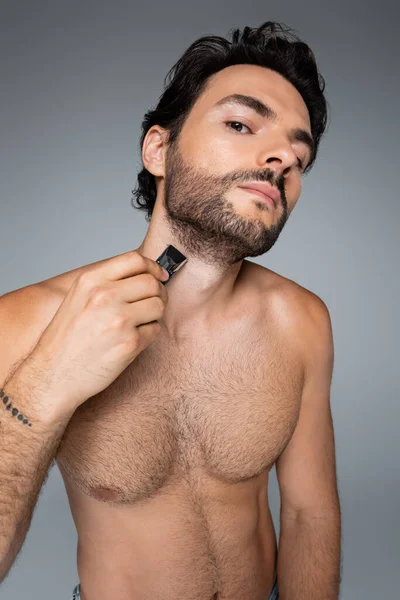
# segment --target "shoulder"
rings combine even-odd
[[[11,375],[33,350],[63,301],[76,276],[91,265],[88,265],[21,288],[10,291],[0,296],[0,342],[2,349],[2,359],[0,363],[0,384],[10,377]]]
[[[262,303],[267,317],[272,315],[275,323],[279,326],[279,331],[287,335],[287,339],[297,344],[306,362],[311,363],[319,356],[324,356],[327,362],[333,361],[333,335],[331,318],[329,310],[323,299],[314,292],[296,282],[260,265],[256,265],[259,276]]]
[[[326,304],[317,294],[296,282],[261,265],[247,261],[247,265],[253,279],[260,283],[259,290],[267,302],[272,300],[287,310],[295,310],[295,314],[300,314],[304,317],[308,317],[312,320],[329,319],[329,312]]]
[[[18,367],[32,351],[36,345],[41,335],[57,309],[61,301],[52,296],[39,284],[34,284],[8,292],[0,297],[0,342],[2,349],[2,359],[0,363],[0,382],[4,382]]]
[[[48,309],[49,302],[55,299],[56,293],[47,289],[43,282],[26,286],[6,293],[0,297],[0,321],[2,334],[12,326],[13,331],[17,334],[21,334],[28,329],[34,328],[38,318],[41,319]],[[16,342],[20,339],[16,337]]]

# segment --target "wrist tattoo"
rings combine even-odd
[[[0,389],[0,398],[5,406],[6,410],[10,411],[11,415],[14,416],[24,424],[28,425],[31,428],[32,424],[22,413],[21,414],[17,408],[12,406],[12,402],[10,401],[8,397],[5,393],[3,389]]]

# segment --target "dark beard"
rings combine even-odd
[[[228,264],[233,264],[247,257],[261,255],[269,251],[277,240],[289,216],[283,183],[283,177],[276,179],[273,171],[269,170],[262,171],[230,173],[222,177],[216,177],[185,163],[176,143],[168,149],[166,160],[165,193],[165,209],[167,222],[182,252],[199,259],[206,264],[224,267]],[[236,185],[250,181],[267,181],[278,187],[281,193],[283,210],[279,222],[268,227],[262,219],[242,216],[235,211],[233,204],[225,199],[225,194]],[[258,206],[260,210],[272,210],[260,199]]]

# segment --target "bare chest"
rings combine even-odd
[[[100,500],[131,504],[151,498],[167,488],[201,473],[227,483],[235,483],[253,478],[270,469],[290,439],[298,419],[303,375],[301,357],[280,338],[275,329],[270,331],[263,327],[249,329],[245,322],[222,331],[211,338],[195,338],[193,342],[180,349],[163,340],[153,342],[111,386],[79,407],[68,425],[57,455],[57,462],[63,471],[86,493]]]

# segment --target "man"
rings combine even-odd
[[[310,291],[245,257],[264,255],[274,244],[300,196],[302,177],[313,163],[327,121],[323,84],[310,49],[275,23],[268,22],[257,28],[234,32],[232,42],[211,36],[196,40],[173,68],[174,76],[156,108],[145,116],[141,141],[143,166],[135,193],[140,208],[146,210],[151,225],[137,252],[154,261],[171,243],[189,260],[167,285],[168,299],[157,338],[110,385],[81,403],[62,428],[58,445],[43,442],[43,464],[55,458],[62,474],[78,534],[78,568],[80,581],[72,596],[83,600],[130,599],[200,600],[337,599],[339,593],[341,519],[336,477],[334,438],[329,396],[333,364],[333,343],[329,313],[323,301]],[[0,314],[14,323],[1,338],[8,351],[7,370],[3,364],[0,380],[29,352],[49,325],[78,276],[94,268],[91,264],[3,296]],[[275,464],[281,496],[279,552],[268,502],[268,475]],[[26,499],[24,518],[0,564],[4,578],[23,542],[31,516]],[[22,482],[14,494],[17,498],[29,496],[31,510],[45,476],[24,496]],[[15,402],[23,402],[24,385],[3,388]],[[32,460],[24,441],[23,460]],[[3,474],[3,481],[8,481],[11,468]],[[2,417],[2,430],[11,425]]]

